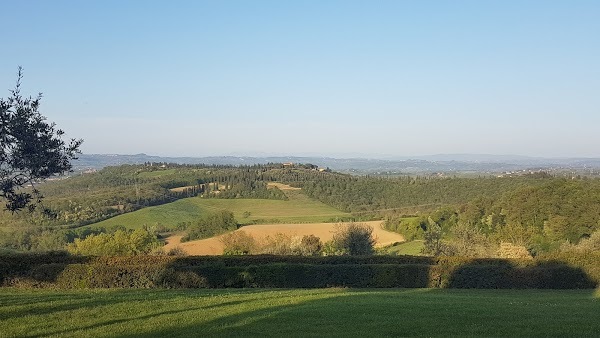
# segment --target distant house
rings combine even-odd
[[[282,166],[287,167],[293,167],[294,163],[293,165],[293,162],[287,162],[282,164],[284,165]]]

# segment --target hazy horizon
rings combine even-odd
[[[600,157],[557,156],[551,157],[511,154],[498,154],[452,153],[427,154],[405,155],[395,155],[370,153],[336,153],[332,154],[316,153],[298,153],[294,154],[284,153],[269,153],[265,152],[245,153],[227,153],[219,154],[193,155],[181,155],[150,153],[143,152],[139,153],[94,153],[84,152],[83,155],[98,156],[134,156],[143,155],[151,157],[174,158],[193,158],[216,157],[231,157],[264,158],[274,157],[291,158],[300,158],[305,157],[343,159],[401,160],[439,158],[446,158],[459,161],[466,159],[474,159],[487,158],[496,160],[507,159],[557,160],[580,159],[600,159]]]
[[[341,157],[360,153],[368,158],[424,156],[439,154],[483,154],[555,158],[600,157],[598,125],[600,120],[600,1],[549,2],[545,1],[482,2],[475,1],[369,2],[354,1],[294,2],[266,1],[229,1],[129,2],[27,1],[5,3],[3,10],[9,14],[0,23],[9,52],[4,53],[0,69],[0,97],[7,97],[16,79],[17,66],[24,66],[23,92],[31,96],[43,91],[41,112],[72,137],[85,139],[82,150],[90,154],[150,154],[158,156],[189,157],[264,154]]]

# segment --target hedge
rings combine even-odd
[[[373,256],[365,257],[232,256],[220,256],[171,257],[167,256],[95,257],[72,256],[62,253],[44,254],[25,254],[0,256],[0,282],[5,286],[72,288],[217,288],[240,287],[283,288],[349,287],[370,288],[413,288],[417,287],[448,288],[595,288],[600,280],[599,262],[600,254],[580,257],[547,257],[533,260],[477,259],[454,257]]]

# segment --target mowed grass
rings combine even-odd
[[[154,225],[158,224],[170,226],[174,226],[181,222],[193,222],[204,214],[221,210],[228,210],[234,213],[236,219],[240,224],[269,223],[312,223],[327,222],[338,218],[347,217],[351,215],[311,199],[302,194],[298,193],[298,195],[286,201],[280,200],[254,199],[205,199],[197,197],[183,199],[167,204],[145,208],[108,219],[104,221],[89,225],[93,227],[107,227],[122,225],[128,228],[135,228],[145,225]],[[246,218],[246,212],[251,213]]]
[[[102,337],[147,337],[268,336],[275,337],[298,336],[335,336],[339,337],[388,336],[532,336],[546,337],[600,336],[600,298],[590,290],[451,290],[429,289],[370,290],[338,289],[265,290],[245,289],[211,290],[75,290],[67,291],[8,289],[0,289],[0,317],[3,337],[26,336]]]

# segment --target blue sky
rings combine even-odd
[[[3,48],[0,58],[0,85],[6,97],[15,80],[17,65],[25,68],[24,91],[32,94],[44,92],[41,112],[71,136],[85,139],[83,150],[87,153],[142,153],[177,156],[248,155],[407,156],[446,153],[512,154],[553,157],[574,156],[600,157],[600,1],[210,1],[25,1],[4,1],[0,26]]]

